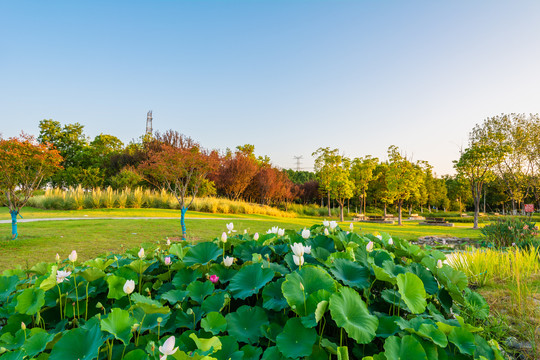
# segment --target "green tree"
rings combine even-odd
[[[350,174],[351,174],[351,178],[355,185],[356,195],[362,199],[363,207],[363,212],[365,215],[366,209],[366,193],[369,187],[370,182],[374,179],[374,172],[379,162],[378,158],[371,157],[371,155],[367,155],[366,157],[360,158],[355,158],[352,163]]]
[[[402,225],[402,204],[418,192],[420,186],[423,181],[423,175],[421,170],[402,155],[400,154],[399,150],[395,145],[388,148],[389,164],[386,176],[386,180],[388,192],[388,198],[397,204],[398,208],[398,224]]]
[[[53,148],[51,144],[39,144],[30,136],[22,135],[18,138],[0,139],[0,194],[2,202],[7,206],[10,212],[12,220],[12,239],[16,239],[18,235],[17,230],[17,217],[24,206],[33,194],[35,190],[39,188],[43,180],[51,175],[56,171],[61,168],[60,164],[62,159],[58,151]]]
[[[320,180],[320,184],[324,187],[324,191],[328,194],[328,203],[330,203],[330,198],[335,199],[338,203],[340,207],[340,220],[344,222],[344,207],[345,201],[354,195],[354,184],[350,177],[350,159],[340,155],[338,149],[331,150],[328,148],[320,148],[312,154],[317,157],[315,161],[315,172]],[[329,217],[330,215],[330,207],[329,209]]]

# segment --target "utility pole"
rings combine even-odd
[[[146,130],[146,135],[152,135],[153,131],[152,124],[152,110],[151,110],[147,112]]]
[[[293,156],[293,157],[296,161],[296,171],[300,171],[301,167],[300,164],[301,166],[301,159],[304,157],[301,155],[299,156]]]

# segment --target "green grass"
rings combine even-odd
[[[19,223],[19,239],[10,241],[11,224],[0,224],[0,271],[21,265],[24,269],[42,261],[53,261],[56,252],[64,259],[73,249],[77,250],[81,259],[85,260],[110,251],[121,251],[122,246],[126,249],[140,246],[143,243],[163,241],[168,237],[177,238],[181,237],[179,219],[140,219],[135,220],[115,219],[91,219],[85,220],[51,221],[24,223]],[[215,238],[226,230],[225,225],[232,218],[236,229],[241,232],[246,228],[250,233],[265,232],[272,226],[301,229],[321,222],[322,218],[310,217],[286,218],[256,215],[211,214],[207,213],[187,212],[188,239],[197,241]],[[414,222],[406,222],[403,226],[367,223],[355,223],[355,231],[370,232],[387,232],[394,236],[412,240],[424,235],[444,235],[477,239],[481,236],[479,230],[472,230],[470,225],[465,224],[451,228],[447,227],[421,226]],[[70,211],[24,208],[22,214],[25,219],[72,217],[147,217],[179,217],[179,210],[155,209],[103,209]],[[0,219],[9,219],[9,214],[6,208],[0,208]],[[345,222],[342,227],[347,228],[350,222]]]

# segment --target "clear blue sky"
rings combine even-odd
[[[89,136],[105,133],[115,135],[127,142],[144,134],[147,110],[154,110],[154,129],[163,131],[172,128],[200,141],[204,147],[224,149],[247,143],[255,144],[257,155],[269,155],[276,166],[294,167],[293,155],[303,155],[302,167],[309,169],[313,163],[311,153],[321,146],[338,147],[351,158],[368,154],[385,158],[387,146],[395,144],[416,160],[428,160],[439,174],[452,172],[452,164],[472,127],[488,116],[506,112],[540,112],[540,2],[536,1],[261,1],[12,1],[0,1],[0,132],[5,137],[17,135],[21,130],[37,135],[39,120],[49,117],[62,123],[81,122]]]

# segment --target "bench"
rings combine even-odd
[[[418,224],[421,225],[431,225],[444,226],[448,226],[452,227],[455,225],[452,223],[450,223],[443,218],[439,218],[433,217],[435,218],[429,218],[424,222]]]

